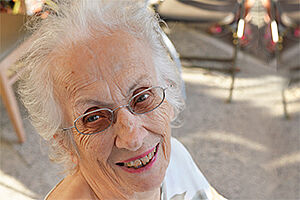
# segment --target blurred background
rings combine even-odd
[[[181,116],[185,121],[180,128],[173,129],[173,136],[177,138],[187,147],[198,166],[211,184],[220,193],[229,199],[293,200],[300,199],[300,48],[299,44],[300,34],[300,0],[150,0],[146,4],[166,22],[161,24],[163,30],[162,37],[166,47],[182,75],[184,86],[182,92],[186,99],[186,109]],[[50,162],[47,155],[47,144],[39,136],[31,125],[25,109],[19,101],[16,89],[18,80],[17,73],[23,70],[16,61],[32,42],[30,35],[22,26],[33,15],[38,15],[42,20],[54,11],[55,1],[47,0],[0,0],[0,92],[1,96],[0,105],[0,199],[42,199],[47,193],[63,176],[61,168],[55,164]]]

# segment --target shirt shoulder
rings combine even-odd
[[[176,139],[172,137],[171,140],[171,152],[170,161],[163,184],[165,192],[165,196],[167,200],[171,199],[194,200],[205,200],[222,199],[220,198],[214,198],[214,189],[210,185],[198,167],[185,147]]]

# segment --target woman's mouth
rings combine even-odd
[[[141,172],[152,166],[152,165],[156,159],[156,156],[158,149],[159,144],[157,144],[154,148],[145,153],[141,154],[141,155],[134,158],[129,159],[123,162],[119,162],[115,164],[119,166],[120,166],[125,170],[129,172]]]

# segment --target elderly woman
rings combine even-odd
[[[184,106],[180,91],[180,78],[162,43],[158,21],[142,2],[134,1],[105,1],[80,0],[76,1],[67,1],[54,7],[55,11],[44,20],[35,25],[35,41],[22,61],[27,70],[23,76],[23,81],[20,86],[20,94],[31,116],[32,122],[42,137],[50,142],[52,159],[65,165],[67,176],[47,195],[46,199],[143,199],[223,199],[210,186],[199,170],[182,144],[170,136],[171,132],[170,124],[175,122],[178,114]]]

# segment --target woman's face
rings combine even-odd
[[[80,155],[78,159],[79,169],[93,190],[104,192],[117,198],[125,195],[132,195],[136,192],[142,192],[152,190],[159,187],[162,182],[169,162],[170,146],[170,120],[172,116],[172,108],[165,99],[162,105],[153,111],[145,114],[139,115],[132,114],[125,106],[115,111],[115,120],[111,126],[104,131],[94,135],[82,135],[73,129],[73,133]],[[108,108],[112,109],[118,106],[127,104],[129,99],[135,94],[143,89],[158,85],[152,59],[151,50],[145,42],[136,39],[127,33],[118,32],[109,36],[75,45],[57,60],[57,64],[53,71],[55,86],[55,94],[62,108],[70,127],[77,117],[91,110],[99,108]],[[145,166],[141,167],[140,162],[144,162]],[[134,164],[136,166],[120,166]]]

